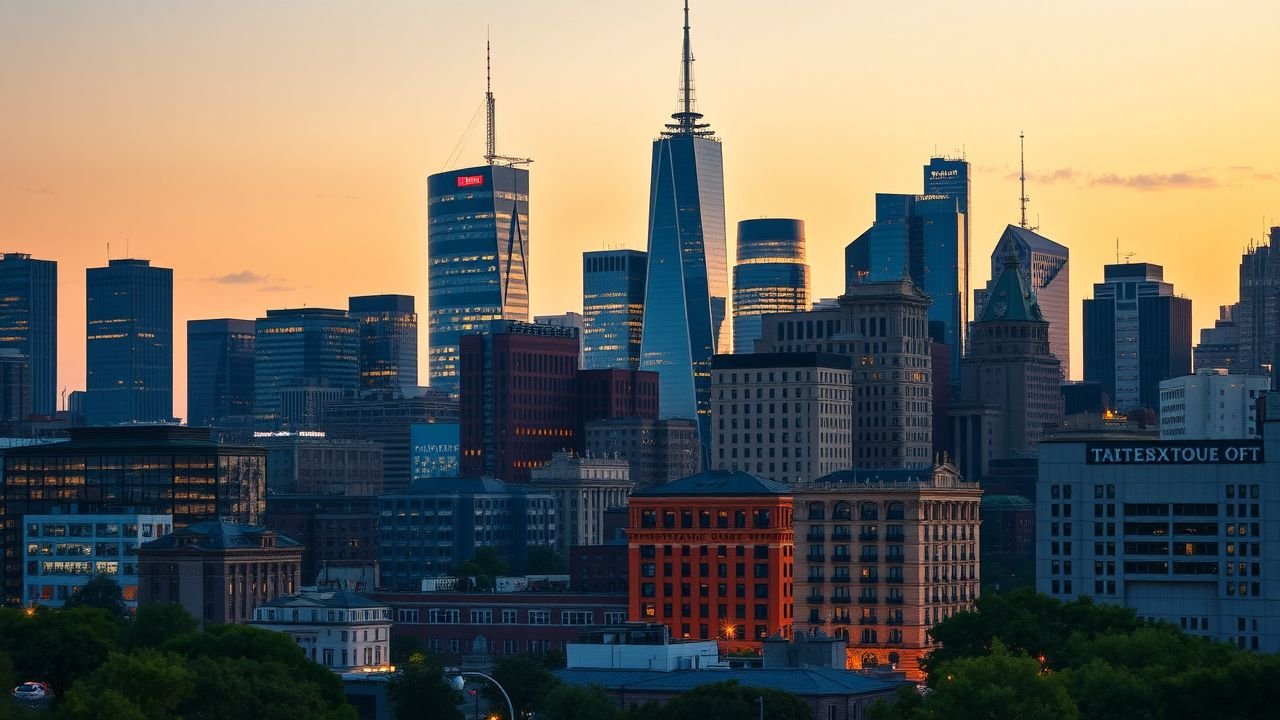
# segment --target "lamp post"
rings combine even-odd
[[[492,677],[483,673],[471,671],[459,671],[450,681],[450,686],[456,691],[462,691],[465,686],[465,677],[469,676],[482,678],[487,680],[493,684],[502,694],[508,706],[509,712],[509,720],[517,720],[512,702],[508,694],[498,681]]]

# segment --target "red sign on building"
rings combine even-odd
[[[456,178],[457,188],[467,187],[480,186],[484,183],[484,175],[470,175],[468,176],[459,176]]]

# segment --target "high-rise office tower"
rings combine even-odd
[[[5,253],[0,256],[0,349],[14,349],[28,359],[30,367],[32,413],[51,416],[57,409],[57,264],[53,261],[32,259],[28,253]]]
[[[583,367],[587,369],[609,369],[613,368],[633,370],[639,368],[644,308],[647,254],[637,250],[608,250],[583,253]]]
[[[189,320],[187,324],[187,423],[193,426],[248,427],[252,424],[254,414],[256,329],[254,320],[221,318],[202,320]]]
[[[1264,367],[1271,367],[1274,375],[1277,347],[1280,342],[1280,227],[1271,227],[1268,244],[1250,246],[1241,259],[1239,274],[1239,302],[1232,311],[1231,317],[1239,332],[1239,356],[1233,371],[1248,373],[1261,373]]]
[[[1069,379],[1070,338],[1069,249],[1039,234],[1032,229],[1008,224],[991,254],[992,279],[986,288],[975,292],[975,318],[983,314],[989,293],[1001,274],[1003,266],[1011,248],[1018,255],[1020,271],[1029,280],[1044,318],[1049,324],[1049,349],[1061,363],[1062,379]]]
[[[846,247],[846,286],[851,287],[860,281],[888,281],[908,278],[931,299],[928,314],[930,335],[933,340],[947,344],[951,349],[953,379],[959,376],[959,361],[964,349],[964,331],[968,316],[967,217],[962,209],[960,197],[942,194],[911,195],[893,194],[876,194],[876,219],[874,225]],[[933,182],[955,182],[960,175],[948,175]],[[961,173],[958,168],[933,170],[940,173]]]
[[[360,322],[360,390],[365,391],[379,391],[413,395],[418,385],[418,322],[413,295],[373,295],[349,297],[349,314]]]
[[[716,353],[729,351],[728,292],[722,157],[721,144],[695,107],[687,3],[686,3],[679,108],[653,145],[650,192],[647,285],[642,338],[641,369],[659,372],[661,412],[663,418],[687,418],[699,421],[700,439],[706,454],[710,430],[711,392],[711,359]]]
[[[494,96],[487,84],[485,100],[487,125],[486,165],[439,173],[428,177],[428,281],[429,377],[432,388],[452,393],[458,393],[460,337],[486,331],[491,320],[529,321],[528,263],[529,259],[529,171],[518,166],[530,163],[530,159],[501,156],[496,153]]]
[[[254,410],[258,426],[267,429],[279,429],[284,415],[282,397],[287,391],[305,395],[321,389],[351,394],[359,387],[359,321],[340,309],[302,308],[269,310],[265,317],[256,319],[255,382]]]
[[[802,311],[809,309],[809,269],[805,261],[805,237],[803,220],[770,218],[746,220],[738,222],[737,263],[733,270],[733,346],[736,353],[751,353],[760,335],[762,314]]]
[[[87,423],[91,425],[110,425],[135,422],[167,422],[173,419],[173,321],[172,316],[173,270],[168,268],[152,267],[148,259],[112,259],[107,267],[87,269],[86,296],[86,387],[85,410]]]
[[[1224,369],[1230,372],[1240,372],[1240,330],[1234,321],[1233,316],[1239,305],[1219,305],[1219,316],[1212,328],[1201,328],[1200,333],[1200,341],[1193,349],[1193,368],[1198,372],[1203,369]]]
[[[1175,296],[1172,284],[1163,280],[1163,266],[1147,263],[1108,264],[1104,268],[1104,281],[1094,285],[1094,298],[1084,300],[1084,380],[1099,382],[1115,408],[1122,411],[1138,408],[1159,409],[1159,381],[1191,374],[1191,299]]]

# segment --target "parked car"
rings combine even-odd
[[[48,684],[43,682],[28,681],[14,688],[12,692],[12,697],[19,700],[30,701],[41,701],[52,697],[52,692]]]

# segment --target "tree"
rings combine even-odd
[[[44,608],[30,610],[0,609],[0,646],[7,649],[13,662],[14,673],[24,680],[48,681],[56,693],[62,694],[77,680],[91,673],[104,663],[111,652],[118,649],[120,626],[116,619],[102,609],[83,607],[57,610]]]
[[[1007,720],[1075,720],[1079,715],[1076,705],[1059,674],[1045,670],[1037,659],[1021,655],[1010,655],[997,640],[990,655],[960,659],[941,664],[938,669],[939,677],[919,708],[910,716],[915,720],[964,720],[997,717]]]
[[[69,608],[84,607],[97,608],[105,611],[117,619],[123,620],[128,617],[128,611],[123,598],[122,590],[113,578],[104,574],[97,574],[85,584],[76,589],[71,596],[65,603],[65,607]]]
[[[538,545],[530,547],[527,554],[526,565],[527,572],[531,574],[560,574],[567,571],[567,564],[564,558],[552,548]]]
[[[432,663],[416,662],[401,667],[396,676],[391,679],[388,690],[395,720],[464,720],[464,714],[458,710],[459,696],[449,685],[440,666]]]
[[[71,687],[64,699],[63,715],[71,720],[93,720],[110,716],[103,715],[103,708],[148,720],[164,720],[173,717],[182,703],[190,698],[195,686],[194,675],[181,658],[144,647],[129,654],[112,653],[106,662],[85,679]]]
[[[518,718],[526,717],[535,710],[545,694],[559,683],[558,679],[547,669],[539,659],[528,656],[507,657],[497,663],[491,675],[498,681],[507,692]],[[487,700],[500,710],[500,714],[505,717],[506,702],[501,693],[492,683],[483,682],[482,692]]]
[[[158,648],[169,640],[198,632],[198,622],[182,606],[175,603],[154,603],[140,606],[131,624],[125,628],[123,644],[127,648]]]
[[[613,700],[602,687],[597,685],[585,686],[565,684],[561,683],[547,692],[537,706],[536,717],[542,720],[617,720],[619,713]]]

